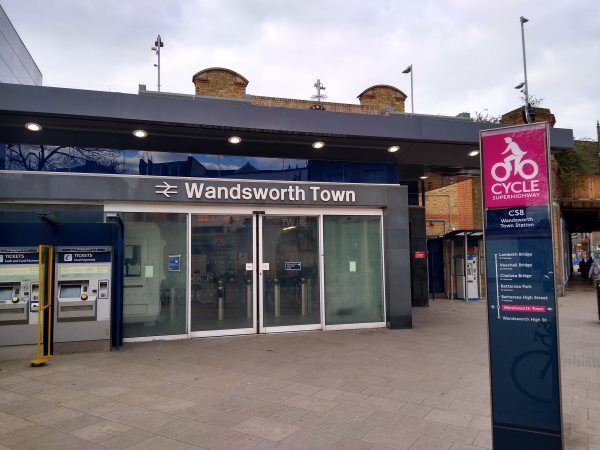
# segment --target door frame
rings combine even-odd
[[[270,327],[264,327],[262,310],[263,302],[260,300],[260,333],[272,333],[321,330],[328,331],[358,329],[381,328],[386,327],[386,292],[384,226],[383,215],[383,209],[379,208],[339,207],[335,206],[328,208],[289,207],[279,206],[273,207],[261,208],[259,227],[259,234],[262,242],[262,216],[303,216],[318,217],[318,258],[319,280],[320,314],[320,323],[316,324]],[[325,216],[335,216],[333,215],[378,216],[380,220],[381,253],[382,289],[382,322],[355,323],[330,325],[326,325],[325,280],[324,236],[323,224]],[[263,291],[263,281],[262,270],[259,274],[259,290],[262,297]],[[262,254],[262,245],[260,245],[259,264],[259,270],[262,266],[263,261]]]
[[[265,208],[264,213],[259,215],[258,234],[260,238],[259,246],[258,265],[258,291],[260,292],[259,307],[259,331],[261,334],[304,331],[322,330],[324,317],[323,310],[323,297],[321,289],[322,272],[321,261],[322,250],[321,243],[321,216],[317,210],[306,208],[289,208],[281,207],[279,208]],[[319,294],[319,322],[314,324],[276,326],[266,327],[264,324],[264,287],[263,264],[265,263],[263,249],[263,217],[317,217],[317,258],[318,272]]]
[[[322,316],[323,330],[328,331],[361,329],[384,328],[387,324],[386,320],[387,316],[386,295],[387,295],[386,286],[386,279],[385,260],[386,256],[385,249],[385,233],[383,209],[371,208],[350,209],[346,208],[337,208],[332,212],[326,210],[320,217],[320,237],[321,241],[320,246],[321,258],[320,267],[322,268],[321,273],[322,288],[321,293],[324,300],[325,296],[325,266],[323,236],[323,228],[324,216],[342,215],[346,216],[350,215],[359,216],[363,215],[372,216],[378,216],[380,219],[380,233],[381,239],[380,246],[381,262],[382,284],[382,301],[383,305],[382,312],[382,322],[372,322],[326,325],[325,306],[323,307]]]
[[[188,235],[188,253],[189,257],[188,272],[188,313],[187,317],[188,323],[188,333],[190,338],[201,337],[212,337],[242,335],[256,334],[257,310],[256,306],[258,301],[256,288],[257,282],[257,272],[256,268],[257,252],[257,239],[255,230],[257,225],[257,215],[250,209],[245,212],[232,212],[229,208],[227,211],[215,212],[208,212],[203,210],[202,212],[191,211],[188,215],[188,224],[189,228]],[[192,223],[192,215],[215,215],[220,216],[224,215],[239,216],[252,216],[252,222],[252,283],[252,327],[215,330],[210,330],[192,331],[191,316],[191,255],[192,233],[191,235]]]
[[[256,289],[253,289],[253,327],[247,328],[215,330],[191,331],[191,302],[192,298],[191,287],[191,219],[193,214],[214,215],[244,215],[253,217],[253,249],[252,256],[254,265],[257,258],[256,251],[256,216],[255,211],[257,207],[236,205],[213,205],[209,204],[201,205],[150,203],[113,202],[104,204],[104,213],[163,213],[186,214],[186,259],[187,263],[186,284],[186,334],[149,336],[125,338],[123,342],[141,342],[161,340],[169,340],[186,339],[200,337],[212,337],[256,334],[257,330],[255,325],[257,321],[256,313],[257,297]],[[253,286],[257,285],[256,270],[253,270]]]
[[[384,228],[383,209],[372,207],[325,206],[320,208],[283,205],[279,206],[265,205],[243,205],[205,204],[204,205],[176,203],[170,204],[156,203],[110,202],[104,204],[104,213],[146,212],[186,214],[187,254],[186,333],[175,335],[165,335],[125,338],[124,342],[136,342],[181,339],[200,337],[211,337],[271,333],[323,330],[333,330],[379,328],[386,326],[386,294]],[[191,220],[192,214],[215,215],[245,215],[253,217],[253,249],[252,253],[253,273],[253,327],[235,329],[191,331]],[[383,318],[383,322],[356,323],[336,325],[326,325],[325,320],[325,269],[323,231],[324,216],[335,216],[333,215],[379,216],[381,229],[381,249]],[[263,261],[262,240],[262,220],[263,216],[303,216],[318,217],[318,254],[320,322],[315,324],[269,327],[263,327],[263,284],[262,265]]]

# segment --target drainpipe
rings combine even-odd
[[[454,240],[450,239],[451,248],[450,269],[450,300],[454,299],[454,280],[455,276],[454,257]]]
[[[464,277],[464,300],[468,302],[468,290],[467,273],[467,269],[468,247],[468,234],[465,230],[464,235],[464,261],[463,265]]]

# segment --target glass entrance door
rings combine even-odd
[[[127,341],[167,338],[213,336],[326,329],[372,328],[386,326],[382,215],[380,210],[345,208],[306,208],[272,207],[256,211],[246,206],[202,206],[186,212],[143,205],[121,213],[122,204],[108,208],[108,212],[118,212],[125,225],[123,335]]]
[[[135,211],[121,213],[125,229],[124,276],[124,333],[127,340],[150,340],[162,336],[170,338],[190,336],[195,337],[308,330],[376,327],[385,325],[382,216],[377,210],[364,210],[268,208],[258,212],[246,207],[200,207],[195,212],[149,211],[142,207]]]
[[[261,286],[260,321],[261,332],[321,329],[321,314],[319,288],[319,223],[318,216],[265,215],[260,217],[260,258],[261,262],[259,273]]]
[[[253,215],[237,215],[191,214],[191,269],[190,330],[192,335],[209,335],[251,333],[256,331],[255,284],[254,262],[255,258],[255,220]]]
[[[317,329],[321,328],[321,313],[319,289],[319,216],[255,215],[192,214],[190,232],[191,239],[190,300],[190,333],[194,336]]]

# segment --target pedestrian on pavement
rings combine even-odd
[[[588,265],[588,261],[586,257],[582,255],[582,258],[579,264],[579,271],[581,274],[583,280],[586,281],[588,280],[589,272],[590,268]]]
[[[600,263],[592,258],[590,257],[591,260],[590,267],[588,274],[588,276],[594,286],[596,281],[600,280]]]

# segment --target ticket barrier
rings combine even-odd
[[[60,347],[58,351],[79,351],[89,349],[106,350],[110,348],[110,331],[112,275],[112,247],[58,247],[56,250],[55,313],[55,342]],[[91,344],[93,342],[98,343],[95,347],[82,348],[81,343]]]
[[[34,345],[37,339],[38,305],[38,249],[34,247],[17,248],[13,247],[1,247],[0,252],[0,346]]]

